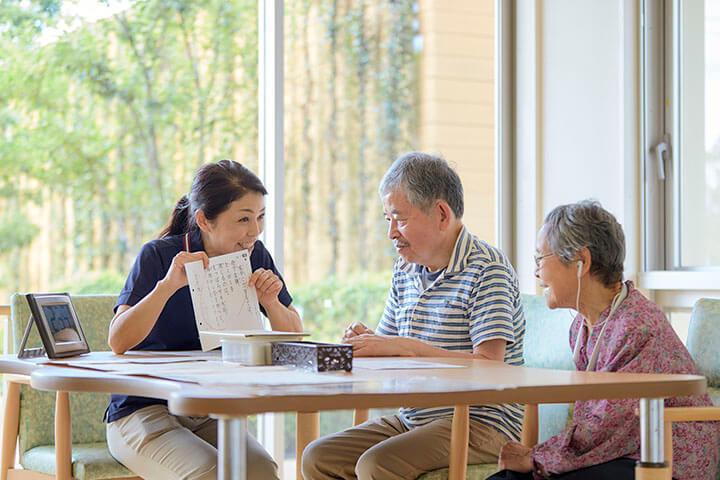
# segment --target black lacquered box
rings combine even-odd
[[[350,372],[352,368],[353,348],[348,344],[337,344],[303,341],[297,342],[273,342],[271,346],[272,365],[291,365],[308,370],[319,372],[342,370]]]

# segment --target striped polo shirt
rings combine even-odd
[[[506,341],[504,362],[510,365],[523,365],[523,343],[525,323],[516,273],[504,254],[471,234],[463,227],[458,237],[447,268],[425,289],[420,279],[425,267],[406,262],[400,257],[395,263],[391,288],[377,333],[384,335],[416,338],[434,346],[456,351],[472,353],[474,347],[488,340],[501,339]],[[503,433],[510,439],[519,441],[524,407],[517,404],[479,405],[470,407],[470,417]],[[402,408],[399,413],[403,421],[410,427],[423,425],[435,419],[452,415],[454,407],[435,407],[431,408]]]

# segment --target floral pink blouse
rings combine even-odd
[[[595,370],[624,372],[698,374],[695,363],[660,309],[645,297],[628,281],[628,295],[611,318],[600,342]],[[639,419],[634,415],[639,403],[637,399],[576,401],[572,425],[559,434],[534,447],[532,453],[533,460],[548,472],[558,474],[624,457],[640,459]],[[718,422],[686,422],[673,424],[673,477],[677,479],[709,480],[715,478],[720,430]],[[580,349],[576,365],[577,370],[585,370],[609,311],[609,307],[593,327],[588,340],[586,327],[581,330]],[[665,400],[665,407],[713,405],[706,394],[701,396],[669,398]],[[585,319],[578,314],[570,328],[570,348],[574,347],[579,330]]]

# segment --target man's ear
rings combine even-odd
[[[440,226],[441,230],[445,230],[449,227],[454,215],[448,203],[443,200],[438,200],[435,207],[439,217]]]
[[[210,229],[209,221],[202,210],[198,209],[195,213],[195,219],[197,224],[202,231],[207,233]]]

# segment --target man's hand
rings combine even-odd
[[[345,331],[342,339],[342,343],[347,343],[350,338],[360,335],[370,334],[374,334],[374,332],[366,327],[363,323],[359,322],[355,322],[349,325]]]
[[[372,334],[364,334],[353,336],[345,341],[353,346],[353,354],[356,356],[412,356],[415,354],[411,347],[413,340],[406,338],[394,336],[391,337]]]
[[[533,469],[533,464],[531,454],[531,448],[525,446],[517,442],[510,441],[503,446],[500,453],[498,464],[499,470],[505,470],[505,469],[523,473],[531,472]]]

